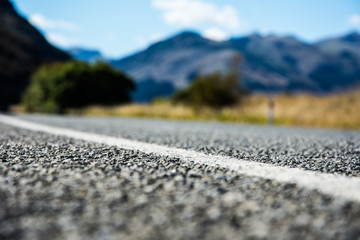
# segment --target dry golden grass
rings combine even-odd
[[[147,104],[137,104],[135,103],[126,105],[109,107],[99,106],[93,106],[77,110],[73,109],[68,111],[69,114],[92,116],[107,116],[130,117],[140,117],[149,118],[168,119],[191,120],[214,121],[212,120],[220,121],[260,123],[266,123],[266,115],[260,117],[259,114],[255,114],[246,110],[244,107],[240,106],[226,108],[219,110],[205,107],[198,109],[194,109],[188,106],[182,105],[174,105],[169,101],[162,101],[157,103]]]
[[[69,113],[72,114],[76,114],[94,116],[110,116],[133,117],[160,118],[173,119],[195,119],[195,116],[191,108],[183,106],[173,106],[169,103],[163,103],[159,104],[153,104],[149,105],[143,104],[132,104],[117,106],[106,107],[102,106],[93,106],[85,108],[78,110],[70,110]]]
[[[9,110],[10,112],[15,113],[23,113],[25,112],[25,108],[24,106],[19,104],[20,105],[12,105]]]
[[[360,90],[352,93],[319,97],[308,95],[279,95],[275,97],[275,124],[280,125],[317,127],[352,129],[360,129]],[[254,95],[244,100],[243,104],[218,110],[207,108],[203,108],[195,110],[190,107],[181,105],[173,105],[168,101],[156,102],[148,105],[134,104],[110,107],[95,106],[82,109],[69,111],[72,114],[106,116],[137,117],[189,120],[211,120],[233,122],[240,122],[262,124],[266,124],[268,111],[268,96],[262,95]]]
[[[360,91],[352,92],[352,93],[322,97],[316,97],[307,95],[289,96],[278,96],[276,101],[275,114],[278,124],[294,125],[320,127],[360,129]]]
[[[267,124],[268,104],[268,96],[262,95],[253,95],[243,101],[243,104],[218,110],[208,108],[194,109],[190,107],[182,105],[174,105],[167,101],[158,101],[151,104],[131,104],[119,106],[106,107],[102,106],[93,106],[81,109],[67,111],[71,114],[93,116],[143,117],[148,118],[176,119],[187,120],[219,121]],[[351,93],[319,97],[308,95],[279,95],[275,97],[275,125],[301,126],[334,128],[349,129],[360,129],[360,91],[355,91]],[[22,106],[15,106],[11,111],[18,112],[23,112]]]

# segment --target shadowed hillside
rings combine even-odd
[[[6,110],[10,104],[18,103],[22,93],[28,84],[30,75],[44,62],[61,61],[69,60],[70,56],[49,44],[39,31],[29,24],[27,20],[18,15],[11,3],[7,0],[1,0],[0,3],[0,64],[0,110]]]
[[[243,59],[239,70],[242,74],[242,83],[253,92],[275,93],[280,92],[304,92],[320,94],[324,94],[348,90],[360,85],[360,34],[352,33],[342,37],[328,40],[313,44],[305,43],[291,36],[262,35],[254,34],[244,37],[231,39],[227,41],[219,42],[206,39],[194,32],[184,32],[155,44],[143,51],[116,61],[111,61],[114,66],[126,72],[136,79],[138,83],[151,79],[158,83],[168,82],[178,89],[187,86],[196,76],[226,70],[228,64],[235,55],[240,55]]]

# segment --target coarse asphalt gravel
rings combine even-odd
[[[290,184],[280,183],[267,179],[246,176],[218,167],[211,167],[154,154],[145,154],[141,152],[20,129],[0,124],[0,239],[289,239],[358,239],[360,235],[360,203],[339,199]],[[291,129],[210,123],[196,123],[98,118],[94,119],[33,116],[20,116],[27,119],[52,125],[116,136],[200,151],[207,153],[232,156],[242,160],[256,161],[326,172],[333,172],[359,177],[359,132]],[[309,167],[300,163],[305,161]]]
[[[295,167],[307,170],[341,174],[360,177],[360,131],[325,130],[300,128],[287,128],[263,126],[257,126],[234,124],[206,123],[200,123],[176,121],[112,118],[57,117],[38,115],[23,115],[19,118],[53,126],[64,127],[77,130],[130,139],[174,147],[193,150],[209,154],[230,156],[241,160],[254,161],[282,166]]]

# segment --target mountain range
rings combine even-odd
[[[241,61],[238,67],[242,75],[239,84],[253,92],[275,93],[284,92],[291,92],[295,93],[304,92],[319,94],[325,94],[348,90],[360,86],[360,35],[356,32],[350,33],[344,36],[333,38],[310,44],[299,40],[291,36],[263,35],[255,34],[220,42],[207,39],[195,32],[186,31],[150,46],[145,50],[124,58],[110,61],[113,66],[124,71],[135,79],[138,84],[138,89],[134,96],[137,101],[149,101],[158,96],[169,96],[177,89],[185,87],[199,75],[212,73],[217,71],[225,72],[234,56],[240,56]]]
[[[99,50],[87,49],[80,47],[74,47],[67,50],[68,55],[69,54],[74,58],[81,61],[85,61],[89,63],[93,63],[97,61],[107,61],[107,59],[103,57]]]
[[[30,76],[43,62],[64,61],[71,59],[70,55],[50,45],[40,32],[35,28],[24,18],[19,15],[15,10],[10,1],[6,0],[0,0],[0,80],[0,110],[6,110],[9,105],[19,102],[22,93],[28,84]]]
[[[306,92],[318,94],[325,94],[342,91],[346,91],[360,86],[360,35],[356,31],[336,38],[331,38],[314,43],[307,43],[291,36],[265,35],[253,34],[238,38],[233,38],[226,41],[214,41],[203,37],[198,33],[189,31],[183,32],[151,45],[146,49],[124,58],[110,60],[103,57],[99,51],[79,48],[69,49],[67,53],[58,49],[47,42],[43,35],[24,18],[17,13],[9,0],[0,0],[0,110],[4,110],[10,105],[19,102],[21,94],[29,83],[30,76],[42,63],[57,61],[67,61],[73,58],[93,62],[99,60],[108,62],[116,68],[125,72],[134,78],[137,84],[137,89],[133,96],[135,101],[146,102],[160,96],[169,96],[177,90],[187,86],[198,76],[215,72],[227,72],[232,59],[239,56],[241,60],[238,69],[242,76],[238,83],[252,92],[274,93],[283,92]]]

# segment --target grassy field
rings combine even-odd
[[[131,117],[157,118],[168,119],[215,121],[236,122],[260,124],[266,124],[268,111],[268,96],[262,95],[253,95],[244,100],[242,104],[218,110],[207,108],[194,109],[190,107],[182,105],[174,105],[165,100],[159,101],[149,104],[132,104],[120,106],[107,107],[99,106],[93,106],[78,110],[69,110],[69,114],[85,115],[90,116],[108,116]],[[356,91],[351,93],[321,97],[306,95],[279,95],[275,96],[275,125],[318,127],[346,129],[360,129],[360,91]]]
[[[173,105],[170,101],[164,100],[156,101],[150,104],[132,104],[108,107],[100,106],[93,106],[81,109],[73,110],[69,110],[68,114],[74,115],[97,116],[134,117],[170,119],[211,121],[234,122],[257,124],[267,124],[268,106],[268,96],[262,95],[252,95],[236,106],[220,109],[203,108],[197,109],[182,105]],[[331,128],[346,129],[360,129],[360,91],[355,91],[350,93],[320,97],[309,95],[279,95],[275,96],[275,125],[298,126]],[[22,106],[16,106],[11,110],[14,112],[23,112]]]

